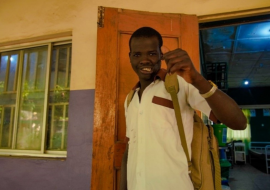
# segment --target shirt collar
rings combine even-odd
[[[167,70],[162,68],[158,71],[158,72],[154,78],[154,82],[159,79],[163,81],[165,81],[166,73],[167,75]],[[135,89],[140,88],[140,81],[138,81],[136,85],[131,89],[133,90],[137,90]]]

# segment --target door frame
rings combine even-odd
[[[243,10],[239,11],[227,12],[214,14],[204,15],[198,16],[198,19],[199,23],[211,22],[224,20],[235,19],[246,17],[251,17],[256,16],[269,14],[270,12],[270,5],[269,7],[265,7],[252,9]]]

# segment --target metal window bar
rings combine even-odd
[[[17,84],[19,69],[19,62],[20,64],[19,59],[19,51],[18,53],[18,58],[16,68],[15,77],[14,78],[13,91],[16,92],[17,88]]]
[[[8,55],[7,64],[5,78],[4,88],[3,92],[7,92],[8,90],[8,85],[9,77],[10,63],[10,54]]]
[[[22,83],[22,78],[23,62],[23,57],[24,51],[22,50],[20,50],[18,58],[18,67],[17,86],[16,101],[15,108],[15,112],[13,126],[12,143],[11,149],[15,149],[15,147],[17,139],[17,134],[19,119],[19,112],[20,102]]]
[[[36,54],[34,68],[34,90],[37,90],[37,77],[38,77],[37,75],[38,71],[37,73],[38,63],[40,52],[41,51],[36,51]]]
[[[67,131],[69,118],[68,118],[69,104],[68,102],[65,106],[65,129],[64,144],[64,148],[62,148],[66,150],[67,148]]]
[[[68,80],[68,90],[70,86],[71,70],[71,62],[72,56],[71,51],[72,53],[72,48],[70,45],[70,49],[69,62],[69,67]]]
[[[46,139],[47,133],[46,135],[47,127],[47,122],[48,112],[49,94],[50,76],[51,63],[52,49],[53,48],[52,43],[49,43],[48,46],[47,60],[46,71],[46,75],[45,80],[46,78],[45,85],[45,94],[43,114],[44,114],[42,126],[43,126],[42,129],[41,146],[41,152],[44,153],[45,153],[46,149]]]
[[[61,140],[62,138],[61,143],[61,150],[65,149],[64,148],[65,142],[65,136],[66,132],[65,127],[66,119],[65,115],[66,117],[66,107],[68,106],[64,105],[63,106],[64,110],[63,108],[63,113],[62,118],[63,116],[62,125],[62,135]]]
[[[65,80],[66,78],[65,83],[65,88],[68,88],[69,84],[69,75],[70,71],[69,73],[70,67],[70,57],[71,47],[69,47],[67,48],[67,52],[66,67],[66,71]]]
[[[59,57],[59,50],[57,47],[56,52],[55,66],[54,75],[54,80],[53,89],[55,89],[57,85],[58,79],[58,71]]]
[[[50,143],[49,148],[52,148],[53,147],[53,143],[54,129],[54,117],[55,113],[54,115],[55,111],[55,105],[49,105],[51,108],[51,114],[50,129]]]
[[[12,139],[12,134],[13,128],[14,118],[15,106],[12,106],[11,109],[11,115],[10,119],[11,123],[10,121],[9,134],[8,147],[11,147]]]
[[[24,75],[23,78],[22,76],[23,80],[22,82],[28,81],[27,82],[29,81],[30,64],[30,52],[26,53],[27,55],[27,59],[26,63],[24,67],[25,67]],[[22,83],[22,87],[24,84]],[[24,87],[23,88],[24,90]]]

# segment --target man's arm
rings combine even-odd
[[[205,94],[205,93],[209,92],[212,86],[195,68],[189,56],[185,51],[181,49],[177,49],[170,52],[166,47],[162,49],[163,55],[163,59],[165,59],[167,66],[168,73],[176,73],[180,76],[185,79],[185,81],[191,84],[198,89],[201,94]],[[238,130],[242,130],[246,128],[246,124],[247,122],[246,118],[239,107],[234,100],[220,90],[216,90],[210,97],[206,98],[206,100],[212,110],[213,113],[218,120],[226,125],[232,129]]]
[[[217,89],[211,97],[205,98],[205,99],[211,108],[213,113],[219,121],[220,121],[232,129],[237,130],[242,130],[246,128],[247,121],[246,118],[239,107],[233,99],[231,98],[226,94],[220,90]],[[212,87],[212,86],[204,77],[200,75],[199,80],[194,81],[192,84],[194,86],[198,89],[201,94],[207,93]]]
[[[128,151],[129,145],[130,144],[126,143],[126,149],[123,156],[121,166],[121,170],[120,185],[120,190],[127,190],[127,165]]]

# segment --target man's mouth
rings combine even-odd
[[[144,74],[148,74],[152,73],[152,68],[146,67],[142,67],[144,68],[140,68],[140,71]]]

